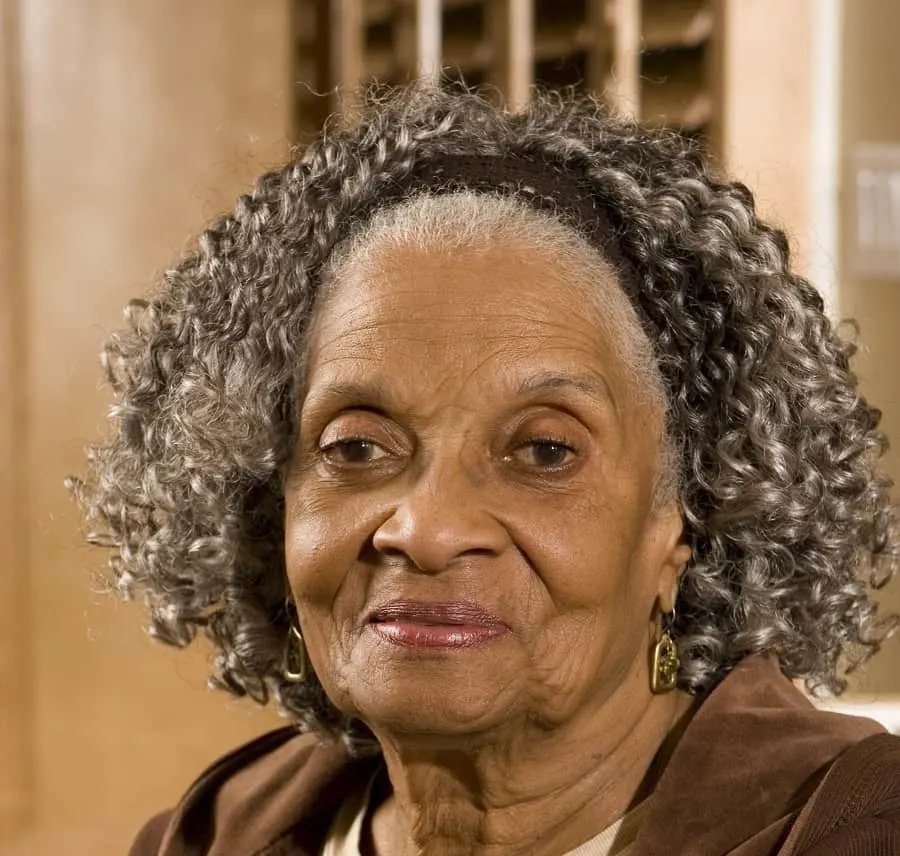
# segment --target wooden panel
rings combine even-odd
[[[0,845],[14,837],[28,822],[31,799],[32,677],[29,650],[30,637],[27,619],[28,587],[26,542],[23,536],[27,488],[22,455],[26,434],[22,377],[24,371],[25,341],[22,320],[27,310],[22,278],[21,115],[18,39],[18,0],[0,0]]]
[[[490,81],[502,91],[513,108],[525,106],[530,100],[534,69],[534,13],[533,0],[491,0],[487,12],[487,31],[492,50]]]
[[[706,144],[711,152],[720,157],[723,151],[725,127],[724,118],[726,107],[725,95],[727,91],[725,73],[726,68],[725,49],[726,26],[725,21],[727,0],[710,0],[710,7],[712,15],[712,25],[707,44],[706,81],[705,87],[711,102],[710,118],[704,130]],[[738,106],[732,101],[728,106],[734,109]]]
[[[657,52],[645,57],[642,64],[640,113],[642,119],[652,124],[660,124],[679,129],[690,130],[702,128],[712,119],[713,99],[707,88],[707,60],[705,45],[699,45],[692,48]]]
[[[442,12],[440,0],[417,0],[416,7],[416,63],[417,73],[421,76],[436,80],[439,76],[442,65]]]
[[[402,83],[412,79],[415,75],[417,60],[417,8],[413,3],[397,1],[393,21],[392,59],[393,65],[392,73],[386,80],[390,83]]]
[[[612,39],[614,22],[611,18],[608,0],[588,0],[587,26],[590,38],[587,62],[587,87],[595,93],[604,93],[610,85],[613,59],[612,48]]]
[[[718,103],[710,87],[708,47],[716,28],[715,0],[560,0],[552,4],[525,0],[376,0],[361,5],[359,0],[341,3],[332,2],[332,43],[336,45],[332,84],[344,86],[361,79],[395,83],[410,79],[424,60],[431,70],[437,57],[438,7],[442,10],[443,32],[441,56],[445,70],[471,84],[487,83],[514,107],[529,103],[534,82],[544,86],[572,86],[601,93],[615,111],[694,130],[709,124]]]
[[[27,334],[25,357],[17,366],[27,397],[27,442],[16,449],[28,474],[29,493],[19,537],[27,539],[31,605],[19,604],[30,633],[34,691],[30,730],[22,726],[19,735],[32,763],[34,827],[15,852],[83,854],[122,853],[140,821],[172,802],[198,771],[216,755],[277,722],[273,714],[205,689],[206,651],[176,652],[149,641],[141,629],[141,612],[98,593],[91,576],[103,555],[81,544],[78,515],[61,484],[66,474],[82,470],[82,447],[103,429],[106,395],[99,390],[98,350],[107,330],[121,325],[121,308],[128,297],[145,290],[157,272],[169,264],[206,219],[228,206],[254,175],[286,154],[293,106],[291,31],[288,0],[129,0],[30,0],[22,4],[23,198],[23,276],[19,284],[28,302],[17,320]]]
[[[800,271],[806,270],[809,241],[810,167],[812,123],[811,90],[813,0],[795,0],[788,15],[781,0],[721,0],[722,16],[721,78],[723,111],[719,123],[719,153],[727,169],[754,189],[762,214],[787,228],[796,251],[796,262]]]
[[[646,51],[655,51],[664,49],[696,46],[706,41],[713,32],[714,20],[714,13],[709,0],[643,0],[641,41],[642,49]]]
[[[493,23],[487,3],[481,2],[463,6],[444,2],[442,17],[442,62],[445,75],[460,77],[471,85],[478,85],[487,81],[495,70],[495,51],[488,32]]]
[[[715,97],[715,82],[710,70],[716,59],[714,41],[716,33],[716,0],[643,0],[641,15],[641,119],[654,124],[662,124],[690,133],[707,132],[714,118],[714,114],[720,104]]]
[[[610,80],[607,89],[607,95],[614,109],[623,114],[630,115],[640,115],[641,110],[640,67],[641,9],[640,0],[610,0],[613,10],[614,19],[612,23],[612,67]]]
[[[352,107],[355,98],[354,94],[365,76],[364,61],[364,37],[362,4],[361,0],[330,0],[331,55],[331,84],[340,88],[342,101],[348,108]]]

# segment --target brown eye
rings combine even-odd
[[[563,441],[551,438],[536,438],[523,443],[513,451],[512,456],[519,463],[528,467],[550,471],[563,469],[572,461],[576,453],[572,447]]]
[[[322,447],[321,451],[326,458],[333,463],[347,465],[363,465],[373,463],[387,456],[388,452],[375,442],[370,440],[359,438],[348,438],[332,442]]]

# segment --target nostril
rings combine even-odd
[[[436,573],[457,564],[460,559],[484,558],[495,556],[504,550],[509,540],[509,535],[504,526],[492,515],[474,503],[435,503],[433,493],[424,496],[420,493],[402,503],[372,531],[371,542],[375,560],[402,560],[422,572]]]

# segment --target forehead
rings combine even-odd
[[[359,260],[351,260],[334,273],[316,320],[311,340],[310,367],[322,356],[351,355],[355,349],[365,356],[427,348],[435,352],[450,349],[463,362],[485,350],[540,353],[541,349],[556,351],[574,350],[611,359],[622,325],[616,323],[626,299],[609,267],[599,265],[588,274],[564,260],[519,244],[487,242],[482,246],[463,248],[385,246]]]

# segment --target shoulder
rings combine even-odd
[[[131,847],[128,856],[157,856],[160,852],[164,836],[170,824],[173,813],[171,810],[160,813],[149,820],[141,829]]]
[[[174,809],[152,818],[140,832],[130,852],[130,856],[179,856],[183,853],[236,856],[254,852],[294,832],[312,848],[324,834],[350,780],[370,773],[373,759],[353,760],[342,745],[322,742],[316,735],[302,734],[293,726],[265,734],[220,758],[198,777]]]
[[[900,737],[885,733],[872,736],[846,750],[833,764],[822,783],[801,814],[794,834],[795,844],[787,853],[802,856],[881,856],[900,853]]]

